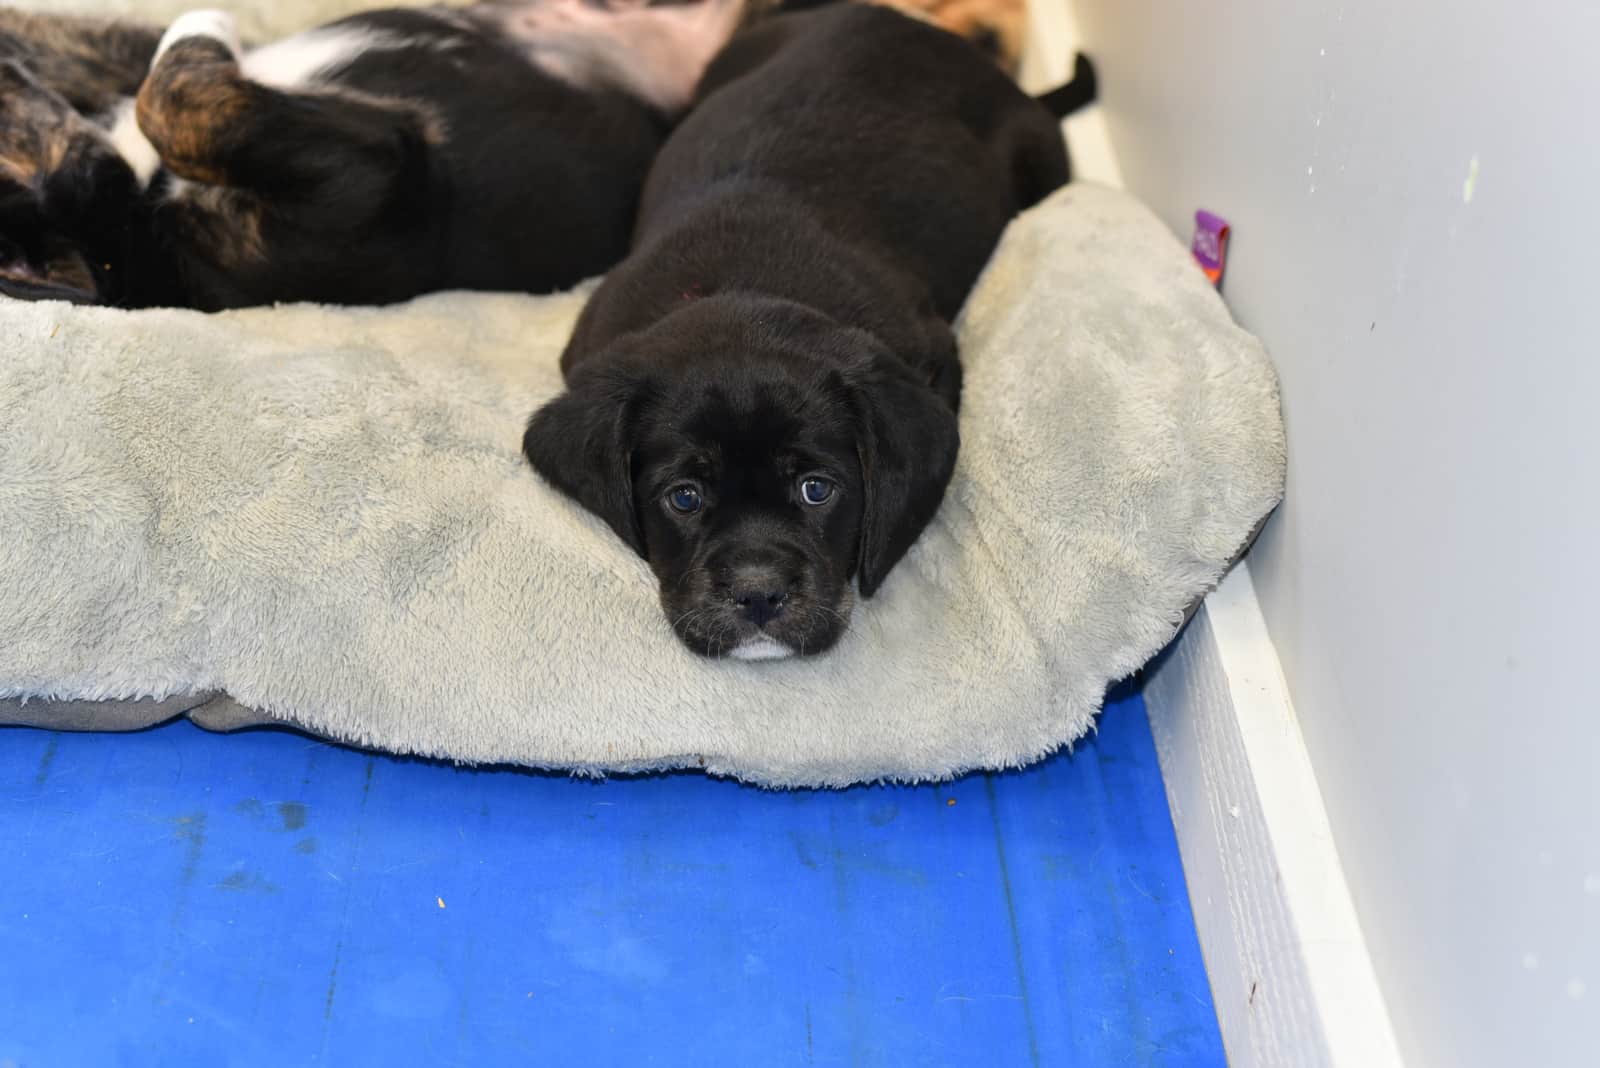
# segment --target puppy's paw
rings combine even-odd
[[[169,50],[180,41],[191,38],[205,38],[221,44],[237,61],[243,52],[234,16],[224,11],[211,9],[191,11],[181,16],[172,23],[160,41],[150,65],[154,67]]]

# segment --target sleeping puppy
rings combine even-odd
[[[1010,218],[1068,180],[1068,163],[1056,115],[1022,93],[972,44],[885,8],[846,4],[775,17],[736,36],[708,70],[691,112],[665,145],[647,180],[632,252],[588,301],[561,362],[569,389],[533,415],[523,448],[538,473],[599,516],[653,567],[671,628],[697,653],[752,659],[823,653],[844,633],[853,604],[852,579],[869,598],[935,514],[956,461],[961,370],[950,324]],[[1093,94],[1088,68],[1052,99],[1067,110]]]
[[[501,0],[464,7],[373,11],[245,52],[227,14],[200,11],[180,18],[166,33],[127,23],[32,15],[0,8],[0,290],[14,296],[138,306],[177,305],[207,310],[291,300],[383,304],[441,288],[550,291],[599,273],[625,255],[640,190],[650,162],[708,62],[736,28],[743,0],[703,0],[653,7],[639,0]]]

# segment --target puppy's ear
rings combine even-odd
[[[74,304],[90,304],[99,303],[98,295],[85,288],[36,280],[28,276],[0,273],[0,295],[12,299],[32,301],[63,301]]]
[[[938,394],[936,385],[898,359],[884,355],[872,360],[866,371],[852,376],[862,430],[858,445],[865,496],[858,563],[859,590],[864,597],[871,597],[936,513],[951,476],[959,447],[957,417],[952,405]]]
[[[639,406],[647,387],[643,380],[623,366],[611,364],[601,369],[577,372],[569,382],[567,390],[533,414],[523,438],[523,452],[535,469],[551,484],[606,521],[616,534],[642,557],[647,554],[635,506],[632,477],[633,433]]]

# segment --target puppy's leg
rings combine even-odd
[[[162,36],[150,61],[152,68],[173,47],[187,41],[207,41],[219,46],[236,61],[241,58],[242,50],[234,17],[226,12],[214,9],[189,11],[174,21]]]
[[[431,122],[419,108],[334,90],[294,93],[255,83],[244,75],[230,16],[215,12],[195,12],[178,19],[164,37],[136,102],[137,123],[171,172],[188,181],[255,192],[281,207],[295,206],[315,216],[349,224],[388,204],[398,187],[425,174],[428,147],[435,138]]]

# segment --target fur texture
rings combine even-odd
[[[651,565],[660,582],[663,610],[687,646],[712,657],[777,643],[801,655],[829,650],[849,623],[852,576],[870,598],[936,511],[957,457],[961,369],[950,324],[1010,218],[1068,180],[1069,166],[1057,120],[960,39],[870,4],[832,4],[819,10],[779,15],[739,34],[709,67],[694,109],[671,134],[649,173],[632,251],[596,291],[562,359],[569,391],[533,416],[524,443],[534,469],[600,516]]]
[[[377,10],[244,52],[228,13],[193,11],[174,21],[157,49],[148,30],[74,18],[52,21],[0,7],[0,292],[30,298],[49,296],[129,307],[178,306],[212,310],[298,300],[382,304],[445,288],[550,292],[609,268],[625,254],[644,175],[676,112],[685,105],[700,72],[738,23],[742,0],[682,4],[601,6],[582,0],[531,0],[456,8]],[[133,73],[125,60],[143,54],[150,71]]]
[[[681,647],[662,618],[646,565],[601,522],[541,483],[518,453],[526,412],[561,388],[557,357],[585,296],[440,295],[386,310],[289,307],[208,315],[0,303],[0,720],[127,726],[229,694],[197,719],[238,726],[243,705],[325,736],[396,752],[594,771],[694,766],[772,786],[925,779],[1027,763],[1088,731],[1109,681],[1131,674],[1171,638],[1187,606],[1214,581],[1283,490],[1284,444],[1275,377],[1261,345],[1235,326],[1185,249],[1149,211],[1121,193],[1072,185],[1015,221],[957,323],[967,368],[960,461],[940,514],[827,657],[771,663],[707,662]],[[90,708],[47,702],[141,697],[176,701]]]

